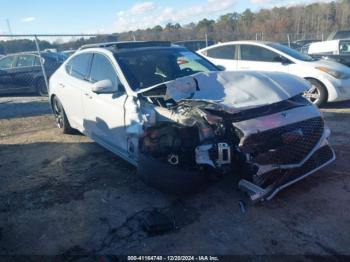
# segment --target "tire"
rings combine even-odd
[[[68,119],[61,103],[57,97],[55,95],[52,100],[52,107],[55,118],[56,123],[59,128],[61,129],[63,134],[73,134],[76,132],[75,131],[70,125]]]
[[[48,96],[48,91],[45,80],[43,79],[45,78],[39,78],[37,82],[36,87],[37,91],[40,96]]]
[[[328,93],[325,87],[322,83],[315,79],[306,79],[311,85],[312,86],[311,89],[304,93],[304,96],[311,102],[319,107],[323,106],[327,101],[328,99]]]

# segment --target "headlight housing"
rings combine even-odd
[[[334,77],[334,78],[341,79],[346,79],[350,78],[350,75],[342,72],[325,67],[317,67],[315,68],[326,73]]]

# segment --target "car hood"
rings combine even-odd
[[[214,102],[230,108],[235,108],[254,107],[271,104],[288,99],[304,92],[309,88],[308,82],[302,79],[292,75],[283,73],[247,71],[237,72],[223,71],[225,72],[217,72],[199,73],[159,84],[137,92],[147,97],[163,97],[165,100],[172,99],[178,102],[182,100],[196,100]]]

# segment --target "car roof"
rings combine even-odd
[[[28,51],[24,52],[11,53],[4,55],[5,56],[23,55],[37,55],[38,57],[38,52],[36,51]],[[51,55],[51,54],[55,55],[58,53],[52,52],[43,51],[39,53],[41,54],[39,55]]]
[[[213,48],[217,47],[222,46],[233,44],[239,45],[240,44],[251,44],[255,45],[262,46],[270,44],[274,43],[273,42],[265,41],[247,40],[239,40],[237,41],[232,41],[219,43],[203,48],[199,50],[196,51],[199,52],[199,53],[210,49]]]
[[[273,42],[268,41],[264,41],[248,40],[240,40],[236,41],[230,41],[226,42],[218,43],[207,48],[212,48],[216,46],[226,45],[233,44],[250,44],[261,45],[265,45],[273,43]]]
[[[167,41],[121,41],[119,42],[109,42],[101,43],[89,44],[81,46],[78,50],[81,50],[93,48],[100,48],[107,49],[113,52],[113,53],[119,51],[123,49],[147,48],[152,47],[171,47],[171,42]]]

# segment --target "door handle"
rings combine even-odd
[[[249,69],[249,67],[241,66],[240,69]]]
[[[66,86],[64,84],[60,83],[59,82],[59,87],[64,88]]]

